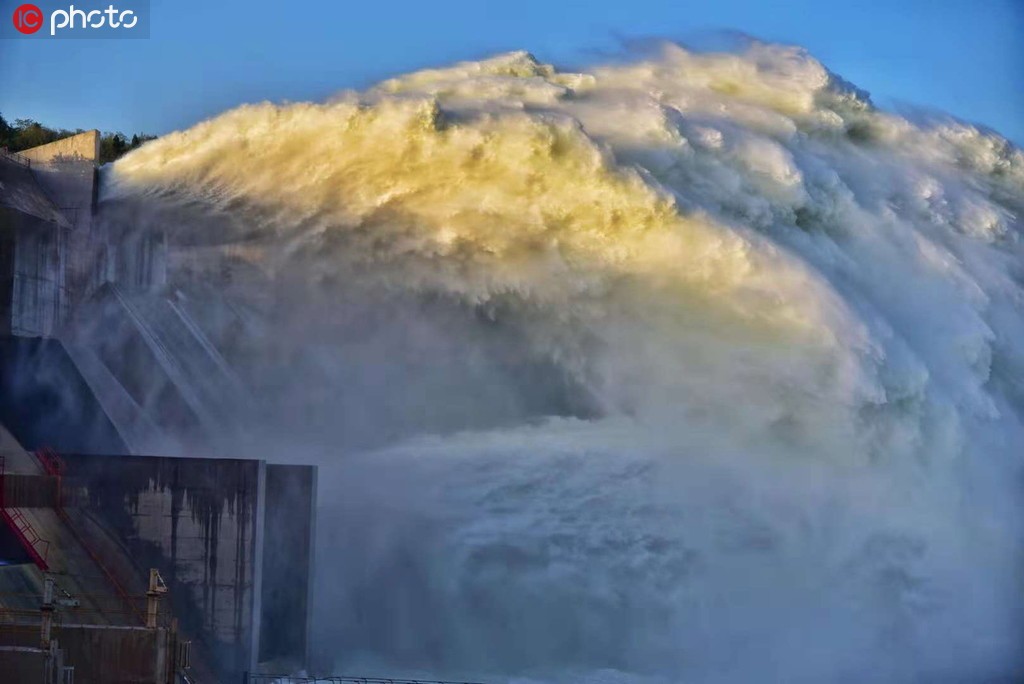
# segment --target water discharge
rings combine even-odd
[[[146,145],[105,171],[104,219],[159,234],[169,247],[168,282],[185,290],[214,287],[246,324],[217,335],[250,395],[235,444],[321,463],[318,649],[338,670],[446,675],[521,682],[998,681],[1024,675],[1022,418],[1024,414],[1024,153],[997,135],[953,120],[912,121],[874,108],[868,97],[798,49],[753,43],[738,54],[697,54],[668,43],[649,53],[577,73],[561,72],[521,52],[408,75],[323,103],[246,105]]]

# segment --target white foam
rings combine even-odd
[[[321,553],[321,572],[336,578],[323,595],[334,621],[322,638],[343,644],[340,665],[370,659],[406,665],[580,681],[581,670],[692,681],[907,681],[916,677],[964,678],[1021,674],[1021,419],[1024,402],[1024,331],[1020,210],[1024,209],[1024,154],[998,136],[957,122],[921,126],[881,111],[799,49],[757,44],[742,54],[695,54],[669,44],[653,57],[564,74],[521,53],[398,77],[364,93],[346,93],[326,104],[248,105],[150,143],[113,165],[105,199],[217,218],[199,226],[219,242],[259,245],[248,257],[263,279],[233,288],[270,288],[287,305],[291,331],[322,328],[354,291],[369,308],[386,296],[436,297],[516,331],[511,347],[560,367],[597,403],[603,418],[484,430],[480,421],[522,400],[506,381],[485,375],[502,392],[494,405],[465,407],[454,421],[464,435],[423,437],[380,452],[338,461],[323,474],[333,546]],[[418,342],[365,356],[382,369],[422,363],[454,332],[425,311],[392,321],[387,333]],[[419,373],[392,384],[370,370],[367,396],[421,393],[441,405],[480,382],[470,358],[440,378]],[[316,386],[345,388],[326,333],[314,374],[299,362],[275,386],[284,415]],[[198,228],[162,224],[182,252]],[[309,358],[309,337],[298,335],[290,358]],[[280,353],[253,372],[274,376]]]

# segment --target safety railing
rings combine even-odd
[[[41,447],[36,453],[38,459],[46,474],[58,478],[62,476],[65,469],[65,465],[63,461],[53,449],[48,447]]]
[[[0,513],[18,537],[22,544],[33,560],[43,571],[48,570],[47,558],[49,549],[49,541],[41,538],[32,525],[21,510],[2,508]]]
[[[6,487],[6,456],[0,453],[0,515],[15,535],[29,556],[38,567],[45,571],[49,569],[47,558],[49,547],[49,541],[42,539],[20,509],[7,509],[4,494]]]
[[[61,482],[66,467],[64,462],[52,448],[42,447],[35,452],[36,457],[47,474],[57,479],[58,495],[57,504],[54,510],[68,531],[69,531],[116,592],[121,599],[123,603],[140,622],[145,623],[145,617],[143,613],[134,603],[125,587],[125,583],[119,578],[103,560],[86,537],[64,509],[62,498],[63,483]]]

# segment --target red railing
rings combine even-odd
[[[40,537],[22,511],[18,509],[8,509],[5,504],[4,497],[6,486],[6,457],[0,453],[0,515],[18,539],[35,564],[43,571],[47,571],[49,567],[46,560],[50,542]]]
[[[36,455],[47,475],[58,478],[62,476],[65,469],[65,464],[55,451],[48,447],[44,447],[36,451]]]
[[[37,450],[35,454],[45,472],[57,480],[57,501],[54,510],[63,523],[66,529],[71,532],[82,548],[111,584],[122,601],[139,620],[145,623],[145,618],[139,607],[134,602],[122,583],[103,561],[72,520],[64,508],[62,502],[62,479],[66,465],[56,452],[47,446]]]
[[[56,505],[55,507],[59,514],[63,512],[62,498],[63,488],[62,479],[65,469],[65,463],[54,450],[48,447],[43,447],[36,451],[36,455],[46,474],[54,478],[56,482]]]

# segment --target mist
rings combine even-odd
[[[966,681],[1013,679],[1023,674],[1021,418],[1024,414],[1024,262],[1020,237],[1024,192],[1024,153],[996,134],[948,119],[917,123],[873,107],[869,97],[798,48],[751,43],[736,53],[695,53],[668,42],[645,54],[569,73],[520,52],[411,74],[319,103],[247,105],[147,144],[105,169],[100,219],[110,230],[166,244],[165,287],[223,355],[225,375],[196,390],[196,404],[212,407],[206,426],[182,426],[175,440],[320,466],[316,641],[321,665],[337,672],[406,673],[515,682]],[[116,353],[117,333],[93,330]]]

